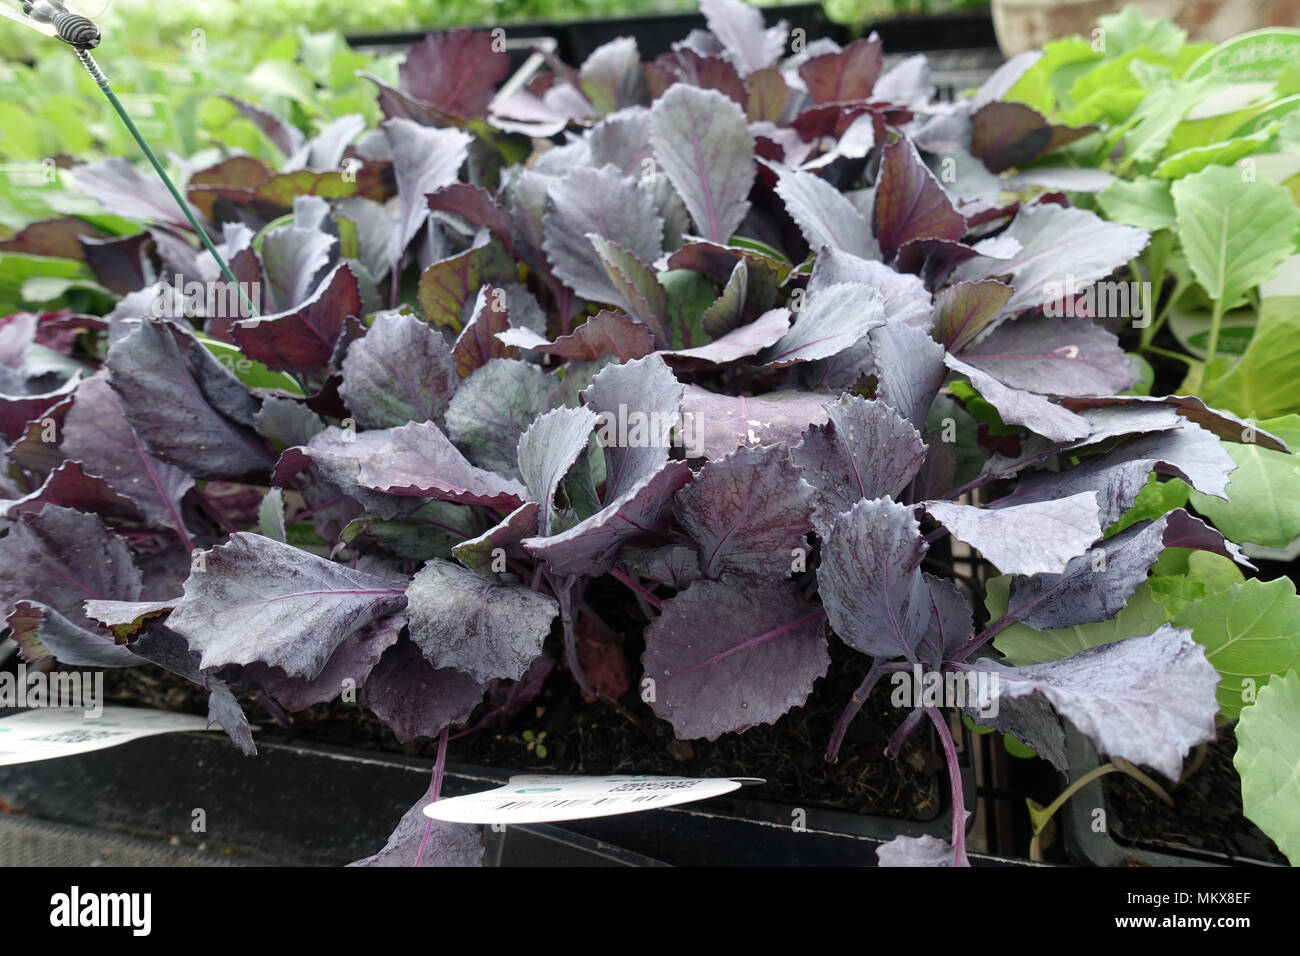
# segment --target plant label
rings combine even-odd
[[[664,776],[630,775],[591,776],[545,775],[515,775],[503,786],[496,789],[435,802],[423,808],[425,815],[441,821],[472,824],[523,824],[565,821],[608,816],[678,805],[730,793],[747,783],[764,782],[755,778],[714,778],[698,779]]]
[[[57,758],[119,745],[138,738],[165,733],[208,729],[206,719],[199,716],[120,706],[105,706],[100,717],[89,719],[81,708],[36,708],[0,720],[0,766]]]

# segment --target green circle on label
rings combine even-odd
[[[523,794],[556,792],[561,790],[563,788],[557,787],[535,787],[517,790],[516,793]]]

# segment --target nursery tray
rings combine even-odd
[[[398,819],[427,788],[432,762],[395,755],[309,744],[261,741],[257,758],[244,758],[218,733],[180,733],[149,738],[73,757],[0,767],[0,801],[21,819],[151,841],[154,847],[182,848],[228,863],[337,866],[368,856],[382,847]],[[731,795],[685,806],[555,825],[511,826],[500,832],[485,831],[486,864],[504,866],[555,865],[610,866],[699,865],[762,866],[873,865],[876,847],[898,835],[947,835],[946,815],[926,824],[807,807],[802,830],[791,827],[795,808]],[[510,770],[448,765],[443,792],[451,796],[493,788],[508,779]],[[206,832],[191,831],[196,809],[204,812]],[[979,865],[1009,865],[1012,861],[972,856]]]
[[[1108,803],[1101,779],[1096,779],[1083,787],[1067,802],[1061,812],[1066,850],[1072,861],[1080,865],[1103,867],[1132,866],[1179,867],[1251,866],[1272,867],[1280,864],[1197,848],[1156,847],[1139,843],[1130,846],[1116,840],[1108,828],[1105,833],[1092,830],[1093,813],[1096,808],[1104,809],[1108,821],[1117,810]],[[1073,728],[1066,725],[1067,749],[1071,767],[1069,779],[1077,779],[1100,765],[1100,760],[1090,742]]]

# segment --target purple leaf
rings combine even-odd
[[[823,612],[803,598],[792,583],[760,581],[742,577],[734,580],[698,581],[664,604],[663,613],[646,629],[646,649],[642,659],[645,675],[656,684],[652,707],[658,716],[670,722],[678,739],[704,738],[712,741],[725,733],[742,731],[760,724],[769,724],[806,701],[816,680],[826,674],[829,665]]]
[[[348,864],[355,867],[481,867],[483,863],[485,849],[479,828],[475,826],[449,823],[432,819],[423,814],[424,807],[435,800],[436,796],[430,791],[405,813],[383,848],[373,855]]]
[[[953,274],[957,281],[1010,276],[1016,290],[1004,308],[1011,312],[1036,308],[1059,298],[1068,280],[1081,289],[1127,264],[1145,248],[1149,239],[1148,231],[1107,222],[1088,210],[1046,204],[1022,207],[1001,237],[1019,243],[1020,250],[1004,260],[983,256],[958,266]]]
[[[116,644],[112,635],[71,621],[58,612],[38,602],[24,600],[16,603],[5,621],[23,659],[29,662],[56,661],[70,666],[93,667],[129,667],[139,665],[139,660],[124,646]]]
[[[513,242],[513,223],[509,212],[502,207],[492,195],[481,187],[466,183],[454,183],[430,193],[426,198],[429,209],[433,212],[446,212],[460,217],[476,227],[485,228],[507,249],[511,249]]]
[[[229,687],[199,667],[199,655],[191,651],[184,638],[164,626],[155,625],[129,645],[131,653],[188,680],[209,692],[207,726],[219,725],[244,756],[255,756],[257,752],[247,719]]]
[[[73,392],[78,383],[78,376],[74,375],[67,382],[50,391],[33,395],[24,393],[4,394],[3,378],[0,378],[0,434],[13,441],[23,434],[29,422],[43,418],[57,405]]]
[[[648,101],[648,92],[636,41],[629,37],[620,37],[602,45],[591,53],[580,69],[579,79],[582,92],[600,115],[604,115],[632,106],[643,105]]]
[[[143,583],[125,541],[106,529],[96,516],[49,504],[41,512],[20,514],[0,542],[0,609],[7,613],[21,600],[31,605],[24,613],[26,631],[11,621],[17,635],[24,634],[38,642],[24,644],[24,654],[30,660],[41,658],[39,632],[45,632],[56,645],[49,649],[54,653],[101,653],[100,663],[117,655],[112,636],[103,631],[84,614],[83,602],[89,599],[137,600]]]
[[[915,276],[898,272],[881,262],[862,258],[832,247],[819,249],[807,290],[807,296],[811,298],[825,288],[840,283],[855,283],[867,285],[877,290],[883,298],[886,316],[890,324],[904,324],[928,331],[931,327],[932,302],[924,282]]]
[[[798,226],[811,248],[818,249],[829,246],[861,258],[880,260],[881,251],[868,220],[839,190],[815,174],[772,167],[778,177],[775,190],[785,204],[786,210]]]
[[[960,353],[984,331],[1002,311],[1015,290],[1009,285],[994,278],[976,281],[959,282],[945,288],[936,295],[934,307],[934,337],[952,352]]]
[[[68,460],[58,465],[37,490],[11,503],[0,504],[6,517],[14,519],[19,513],[39,511],[48,504],[58,505],[96,514],[105,519],[123,521],[139,521],[140,512],[132,501],[116,492],[104,479],[87,473],[81,462]]]
[[[891,258],[905,242],[921,239],[960,240],[966,233],[966,220],[954,207],[936,178],[926,166],[912,143],[904,137],[883,148],[881,166],[875,192],[874,214],[877,239],[884,254]]]
[[[273,459],[263,440],[252,429],[257,402],[248,390],[198,342],[178,326],[156,320],[143,322],[111,344],[105,363],[110,372],[108,382],[119,399],[129,424],[149,452],[197,477],[214,478],[235,477],[271,467]]]
[[[84,601],[84,609],[87,618],[109,629],[118,639],[125,639],[137,635],[148,624],[167,615],[175,606],[175,599],[156,601],[124,601],[95,599]]]
[[[880,74],[883,62],[882,46],[878,38],[857,40],[839,52],[815,56],[799,66],[798,73],[806,85],[813,102],[819,104],[864,101],[869,98]]]
[[[682,364],[682,360],[712,364],[724,364],[755,355],[785,338],[790,328],[790,313],[788,309],[778,308],[766,312],[751,323],[735,328],[703,346],[661,353],[664,358],[676,365]]]
[[[389,579],[347,567],[258,534],[236,532],[227,543],[206,552],[185,583],[185,595],[178,600],[166,623],[200,653],[202,668],[258,662],[282,669],[289,677],[316,679],[345,638],[375,621],[401,610],[406,602],[404,587],[395,587]]]
[[[663,321],[669,312],[669,299],[654,270],[642,263],[625,248],[594,233],[589,233],[586,238],[595,251],[610,286],[616,293],[615,300],[621,303],[651,331],[657,343],[667,343],[670,338]]]
[[[790,331],[759,357],[763,364],[780,366],[832,357],[855,345],[874,329],[885,324],[884,302],[879,292],[869,286],[853,283],[843,283],[824,288],[807,298]]]
[[[920,836],[898,836],[876,848],[877,865],[881,867],[953,867],[955,850],[953,845],[943,839],[928,835]]]
[[[401,207],[397,229],[392,238],[389,254],[391,260],[396,264],[430,215],[430,210],[425,197],[455,182],[460,168],[467,158],[472,137],[457,129],[434,129],[407,119],[395,118],[384,121],[380,127],[391,149]],[[412,56],[419,55],[421,64],[432,66],[428,46],[431,38],[412,50]],[[483,75],[476,69],[472,69],[456,78],[457,85],[464,83],[465,78]],[[447,62],[455,62],[455,56],[449,56]],[[438,70],[444,69],[446,64],[439,64]]]
[[[1007,387],[996,379],[948,354],[943,359],[949,368],[968,377],[972,385],[982,397],[995,407],[1004,422],[1023,426],[1044,437],[1061,442],[1074,441],[1088,437],[1091,430],[1086,420],[1034,393]]]
[[[474,301],[483,284],[504,285],[517,279],[515,262],[498,243],[490,242],[432,264],[424,271],[419,282],[419,301],[426,320],[434,325],[447,327],[458,333],[462,328],[466,306]]]
[[[971,153],[982,161],[992,173],[1001,173],[1011,168],[1023,166],[1045,153],[1058,149],[1097,130],[1096,126],[1070,127],[1048,123],[1042,115],[1030,107],[1017,102],[995,102],[978,107],[973,114],[970,147]]]
[[[792,97],[792,92],[780,70],[775,68],[764,68],[750,73],[744,80],[747,95],[746,106],[746,116],[751,123],[764,122],[779,123],[785,114]]]
[[[753,159],[754,141],[741,108],[722,93],[676,84],[652,106],[652,141],[657,161],[685,203],[701,235],[714,242],[726,242],[737,229],[750,208],[747,197],[757,172]]]
[[[548,209],[543,219],[545,234],[543,247],[555,274],[580,295],[593,301],[620,303],[623,299],[617,286],[611,282],[594,251],[587,234],[593,233],[616,244],[641,263],[654,262],[662,251],[663,221],[651,196],[610,165],[599,169],[575,167],[568,175],[552,184],[548,191]]]
[[[694,480],[677,495],[673,513],[699,547],[701,572],[712,579],[733,572],[784,577],[790,570],[793,554],[804,547],[804,534],[810,530],[814,499],[813,489],[800,477],[800,469],[792,461],[786,445],[736,449],[727,457],[706,463]]]
[[[1028,316],[1001,324],[976,344],[962,350],[962,361],[992,376],[1007,386],[1043,394],[1084,396],[1119,392],[1134,384],[1127,356],[1112,333],[1086,318],[1049,318]]]
[[[875,373],[878,378],[877,398],[896,409],[919,430],[923,429],[931,406],[947,375],[943,348],[933,341],[928,333],[911,326],[889,322],[871,332],[869,337]]]
[[[540,506],[535,502],[526,502],[493,527],[479,536],[464,540],[452,548],[452,555],[467,567],[482,574],[504,569],[496,567],[498,548],[503,554],[526,538],[538,535]]]
[[[846,644],[874,657],[916,659],[916,652],[928,632],[931,614],[931,592],[918,566],[927,549],[912,509],[883,498],[859,502],[837,517],[823,545],[822,562],[817,573],[818,587],[833,630]]]
[[[551,535],[557,517],[555,494],[579,456],[587,449],[592,429],[598,417],[590,409],[561,407],[543,414],[531,425],[520,440],[518,448],[518,466],[529,494],[542,508],[539,514],[540,536]]]
[[[431,34],[410,49],[399,69],[401,91],[445,114],[462,119],[484,119],[497,87],[509,74],[509,56],[498,44],[493,32],[457,30]]]
[[[825,407],[830,419],[826,425],[813,425],[792,452],[793,461],[802,469],[802,477],[815,491],[814,523],[823,538],[827,535],[837,515],[849,510],[860,500],[897,496],[915,476],[926,456],[926,447],[916,429],[888,405],[845,394],[840,400]]]
[[[606,503],[617,498],[630,488],[659,472],[668,461],[671,443],[671,430],[680,423],[683,387],[660,357],[653,355],[630,363],[608,366],[599,372],[582,394],[585,405],[597,415],[596,437],[604,451],[606,466]]]
[[[678,81],[697,88],[713,90],[723,94],[744,109],[747,104],[747,96],[744,84],[736,68],[729,60],[717,55],[704,55],[683,47],[659,56],[654,63],[647,68],[650,72],[662,71],[663,82],[666,86]],[[665,92],[652,83],[653,90],[660,95]]]
[[[518,328],[499,333],[497,337],[504,343],[513,347],[537,351],[577,361],[595,361],[611,355],[624,363],[647,356],[655,350],[655,334],[644,324],[619,311],[603,310],[588,319],[573,332],[551,342],[531,330]]]
[[[188,232],[192,231],[192,227],[178,204],[156,176],[142,174],[128,159],[119,157],[77,167],[75,173],[77,189],[100,203],[107,211],[126,218],[175,227]]]
[[[997,509],[983,508],[942,501],[925,501],[926,510],[956,538],[978,549],[984,557],[1004,573],[1017,574],[1060,573],[1101,536],[1104,526],[1100,524],[1096,491],[1084,491],[1058,500],[1020,504]]]
[[[725,457],[738,447],[752,445],[769,445],[782,442],[794,445],[809,426],[824,424],[828,419],[829,396],[797,391],[781,391],[758,396],[733,396],[715,393],[694,385],[687,385],[683,393],[682,410],[684,441],[690,457],[703,457],[711,460]]]
[[[1216,437],[1190,421],[1184,421],[1181,427],[1131,439],[1102,454],[1086,457],[1074,467],[1060,471],[1037,471],[1022,476],[1014,493],[993,503],[994,509],[1009,504],[1054,501],[1090,489],[1097,489],[1101,527],[1109,527],[1130,508],[1145,485],[1152,470],[1181,478],[1200,492],[1226,499],[1226,490],[1230,474],[1237,466]]]
[[[286,158],[294,157],[305,144],[305,138],[298,128],[273,113],[236,96],[228,94],[218,94],[233,105],[263,133],[267,136]]]
[[[275,370],[294,370],[314,372],[329,364],[347,319],[361,316],[365,311],[356,277],[347,265],[340,265],[321,282],[312,298],[291,310],[273,315],[240,320],[231,327],[233,337],[245,355]]]
[[[549,395],[557,383],[539,367],[518,360],[498,359],[490,362],[463,382],[452,398],[446,416],[447,434],[472,464],[511,478],[519,477],[517,449],[520,439],[537,416],[547,409]]]
[[[1133,592],[1146,578],[1148,571],[1165,547],[1181,547],[1212,551],[1251,567],[1236,546],[1224,540],[1218,532],[1182,509],[1176,509],[1154,520],[1136,524],[1106,539],[1091,551],[1071,560],[1061,574],[1038,574],[1013,579],[1006,617],[1039,630],[1051,629],[1108,620],[1126,605]]]
[[[495,679],[521,679],[540,653],[559,609],[555,600],[521,585],[507,584],[494,576],[478,574],[446,560],[434,559],[416,574],[407,591],[411,638],[434,669],[453,669],[483,684]]]
[[[105,239],[97,239],[86,236],[81,238],[81,250],[86,262],[99,282],[114,293],[123,296],[148,286],[155,273],[149,253],[152,237],[146,232],[133,236]],[[75,220],[85,228],[81,220]]]
[[[352,343],[342,364],[343,380],[339,393],[360,426],[366,428],[396,427],[412,421],[441,423],[458,383],[451,353],[442,334],[413,315],[391,312],[378,314],[364,338]]]
[[[701,0],[700,9],[704,15],[710,32],[720,41],[739,70],[746,74],[774,65],[784,50],[788,30],[784,23],[772,29],[765,28],[762,13],[740,0]]]
[[[918,648],[918,656],[937,670],[943,662],[965,648],[973,637],[973,612],[970,601],[956,583],[951,580],[934,576],[923,572],[922,575],[930,594],[930,620],[926,635]]]
[[[1216,690],[1221,678],[1188,629],[1165,626],[1148,636],[1131,638],[1090,648],[1055,662],[1013,668],[982,660],[976,666],[997,675],[995,699],[1012,699],[1039,693],[1093,742],[1099,752],[1152,767],[1171,780],[1179,779],[1184,755],[1194,746],[1215,739]]]
[[[510,318],[503,290],[484,285],[477,295],[470,317],[453,348],[457,374],[464,379],[494,358],[518,358],[518,352],[499,339],[498,335],[510,328]]]
[[[346,687],[353,690],[364,686],[369,676],[387,649],[396,643],[406,622],[405,614],[397,614],[377,621],[351,634],[342,641],[319,674],[311,681],[288,676],[280,669],[256,662],[242,668],[241,679],[259,685],[287,711],[293,713],[336,699]]]
[[[1138,409],[1147,410],[1154,406],[1164,406],[1173,410],[1179,416],[1193,421],[1222,440],[1240,443],[1255,443],[1262,447],[1285,452],[1289,450],[1285,442],[1272,434],[1256,428],[1253,424],[1221,410],[1208,408],[1202,400],[1195,396],[1110,396],[1106,397],[1073,398],[1067,397],[1062,400],[1062,405],[1079,413],[1089,409],[1113,409],[1125,413],[1123,421],[1139,418]],[[1153,427],[1140,430],[1155,430]]]
[[[412,423],[398,428],[360,433],[355,438],[356,453],[360,460],[356,481],[361,487],[391,495],[420,497],[500,508],[513,509],[525,500],[527,490],[516,482],[470,464],[437,426],[430,422]],[[309,454],[319,440],[319,435],[308,447]]]
[[[365,687],[365,705],[393,731],[399,742],[407,743],[419,737],[436,737],[446,726],[465,722],[482,699],[484,688],[479,682],[453,669],[436,669],[430,665],[419,648],[411,640],[401,640],[385,652],[379,663],[371,672]]]
[[[669,515],[672,496],[691,480],[691,469],[684,461],[669,462],[662,470],[639,481],[617,497],[607,500],[600,511],[563,532],[552,536],[526,539],[522,544],[528,553],[545,561],[558,574],[568,576],[597,576],[607,573],[613,566],[624,543],[639,536],[662,534]]]
[[[332,264],[338,240],[320,227],[318,219],[328,212],[328,203],[318,197],[299,197],[295,202],[293,223],[270,230],[262,237],[261,254],[264,275],[271,295],[261,308],[266,312],[281,313],[297,309],[312,299],[323,277]]]

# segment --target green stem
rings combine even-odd
[[[1174,305],[1186,290],[1188,284],[1180,277],[1176,282],[1173,292],[1168,298],[1156,318],[1143,330],[1139,347],[1139,351],[1145,351],[1151,348],[1151,343],[1172,310]]]
[[[1214,299],[1211,320],[1211,326],[1205,360],[1205,366],[1208,368],[1216,356],[1223,315],[1223,304],[1222,299]]]
[[[1193,365],[1193,360],[1187,356],[1180,353],[1154,346],[1148,346],[1145,351],[1150,352],[1174,359],[1181,362],[1189,367]]]
[[[261,315],[255,305],[250,301],[241,285],[224,259],[217,250],[206,230],[198,221],[190,205],[171,180],[160,161],[136,126],[111,87],[107,78],[89,52],[82,49],[76,49],[77,54],[88,73],[113,107],[194,229],[203,245],[213,257],[225,277],[237,291],[244,306],[251,316]]]
[[[1148,788],[1163,802],[1172,807],[1174,801],[1161,786],[1126,760],[1114,757],[1111,762],[1099,766],[1075,781],[1044,809],[1036,814],[1033,823],[1035,836],[1041,833],[1049,821],[1064,803],[1090,782],[1112,772],[1122,772]]]

